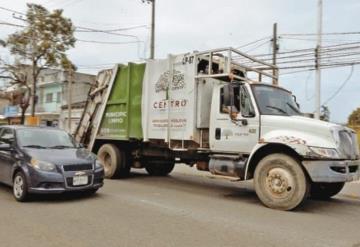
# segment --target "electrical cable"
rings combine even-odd
[[[246,51],[247,54],[249,52],[255,50],[269,43],[270,43],[270,41],[266,41],[262,43]]]
[[[351,68],[351,70],[348,76],[338,89],[326,100],[324,101],[323,105],[325,105],[337,96],[340,92],[345,86],[351,78],[353,74],[354,70],[354,65],[352,65]]]
[[[239,49],[253,44],[257,43],[266,39],[268,39],[271,37],[269,36],[263,38],[250,42],[245,44],[237,47],[234,49]]]

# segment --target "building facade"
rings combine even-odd
[[[68,114],[66,114],[68,107],[68,99],[71,99],[70,106],[78,111],[81,111],[81,106],[85,105],[90,88],[95,84],[96,76],[88,74],[73,72],[71,77],[72,83],[70,92],[68,89],[70,76],[69,72],[55,69],[45,69],[40,72],[39,78],[38,76],[36,95],[37,101],[35,109],[36,121],[37,124],[45,126],[51,126],[63,128],[67,130]],[[20,117],[21,113],[19,108],[18,115],[9,117],[8,122],[14,124],[20,123]],[[81,116],[75,111],[71,118],[71,123],[72,121],[74,126]],[[29,124],[29,121],[31,113],[31,105],[27,108],[25,124]],[[30,75],[28,85],[32,86],[33,84]],[[28,66],[26,69],[30,70]]]

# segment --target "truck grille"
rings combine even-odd
[[[352,159],[356,159],[359,155],[359,153],[357,141],[355,134],[351,132],[349,132],[345,130],[341,130],[340,132],[339,130],[340,146],[341,147],[339,147],[341,151],[346,157],[347,158]]]
[[[91,164],[73,164],[71,165],[64,165],[63,167],[64,171],[78,171],[91,170],[93,169],[93,165]]]

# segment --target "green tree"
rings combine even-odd
[[[360,127],[360,108],[358,108],[352,112],[348,119],[348,124],[351,126]]]
[[[17,61],[8,72],[15,71],[21,71],[24,64],[30,68],[30,75],[26,77],[27,86],[31,85],[31,91],[29,99],[31,98],[31,115],[35,117],[35,108],[37,99],[36,94],[36,86],[39,75],[41,71],[49,67],[53,68],[74,69],[73,65],[67,56],[66,52],[75,45],[76,40],[74,37],[74,27],[70,19],[63,17],[63,10],[55,10],[51,12],[42,6],[35,4],[27,4],[26,18],[24,20],[26,24],[22,30],[10,35],[5,42],[5,46],[9,49],[11,54],[15,56]],[[3,67],[8,69],[8,66]],[[24,104],[26,106],[30,104]]]

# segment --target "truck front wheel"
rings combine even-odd
[[[145,167],[145,168],[149,175],[156,176],[167,176],[173,169],[175,165],[176,164],[172,161],[164,162],[159,162],[153,161],[155,162],[148,162]]]
[[[264,205],[270,208],[284,210],[292,210],[299,206],[307,197],[309,193],[309,188],[310,188],[308,180],[299,162],[290,156],[285,154],[278,153],[266,156],[259,162],[255,170],[254,179],[255,190],[257,195]]]
[[[129,176],[130,170],[130,166],[125,152],[118,149],[116,145],[110,144],[105,144],[100,147],[100,148],[98,152],[98,158],[104,168],[105,176],[107,178],[124,178]]]
[[[328,199],[334,196],[340,192],[343,188],[345,184],[344,182],[340,182],[338,183],[312,183],[311,185],[311,189],[310,194],[311,198],[315,199],[319,199],[324,200]]]

